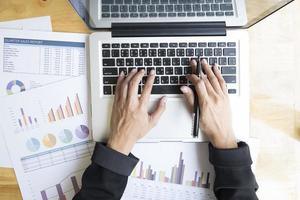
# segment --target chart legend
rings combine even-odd
[[[48,113],[48,122],[53,122],[60,121],[65,119],[74,117],[83,114],[83,110],[81,104],[78,94],[76,94],[74,99],[73,103],[71,102],[70,97],[67,97],[64,105],[59,105],[58,108],[54,109],[55,108],[51,108]]]

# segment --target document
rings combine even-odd
[[[64,189],[69,183],[69,176],[76,189],[80,184],[80,178],[76,178],[78,175],[78,168],[84,170],[89,163],[89,160],[93,151],[94,145],[91,141],[92,139],[92,133],[88,120],[90,112],[88,94],[88,82],[85,76],[80,76],[46,86],[0,98],[1,125],[20,188],[24,199],[36,200],[41,199],[61,199],[62,192],[68,192]],[[52,190],[58,191],[57,198],[52,197]],[[50,188],[53,184],[54,188]]]
[[[52,26],[50,16],[46,16],[44,17],[29,18],[25,19],[17,20],[10,21],[0,22],[0,29],[7,29],[26,30],[30,30],[47,31],[51,32],[52,30]],[[2,138],[2,132],[0,128],[0,167],[12,167],[11,163],[6,146],[5,142]],[[6,92],[0,94],[0,96],[6,95]],[[1,81],[3,77],[1,75]]]
[[[9,30],[6,29],[1,31],[0,36],[0,96],[12,95],[17,93],[22,92],[51,83],[67,79],[67,78],[86,75],[86,47],[87,35],[83,34],[61,33],[31,31]],[[11,167],[3,144],[0,153],[7,156],[1,156],[0,166],[4,166]]]

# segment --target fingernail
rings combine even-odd
[[[207,60],[206,59],[202,59],[201,63],[202,61],[202,64],[207,64]]]
[[[124,76],[124,71],[121,71],[120,76]]]
[[[180,87],[180,89],[182,92],[183,93],[187,93],[188,91],[186,87],[185,86],[181,86],[183,87]]]
[[[137,72],[137,71],[136,67],[135,69],[132,69],[132,72]]]
[[[150,72],[150,75],[154,75],[155,73],[154,69],[153,71],[152,69]]]
[[[162,99],[162,101],[165,105],[167,101],[167,97],[165,95]]]

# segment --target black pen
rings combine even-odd
[[[198,104],[198,97],[197,93],[194,87],[194,118],[193,116],[194,120],[193,133],[193,137],[198,137],[199,133],[199,124],[200,112],[200,108]],[[199,76],[200,76],[202,69],[200,58],[200,56],[199,55],[197,62],[196,75]]]

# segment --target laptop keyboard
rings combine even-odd
[[[179,18],[188,17],[211,17],[234,16],[233,0],[102,0],[101,9],[101,14],[102,18],[170,18],[181,17]]]
[[[233,41],[231,42],[181,42],[159,43],[102,43],[102,59],[103,91],[103,95],[114,95],[117,81],[119,74],[123,71],[126,75],[133,69],[137,68],[138,70],[145,69],[145,74],[139,87],[139,92],[140,94],[146,81],[148,75],[153,68],[156,73],[155,81],[152,90],[152,94],[181,94],[180,86],[189,84],[186,78],[186,74],[191,74],[192,69],[189,66],[190,59],[195,59],[199,57],[207,59],[210,65],[217,63],[220,66],[221,72],[227,84],[233,85],[235,87],[229,87],[228,92],[231,94],[237,94],[237,51],[237,43]]]

